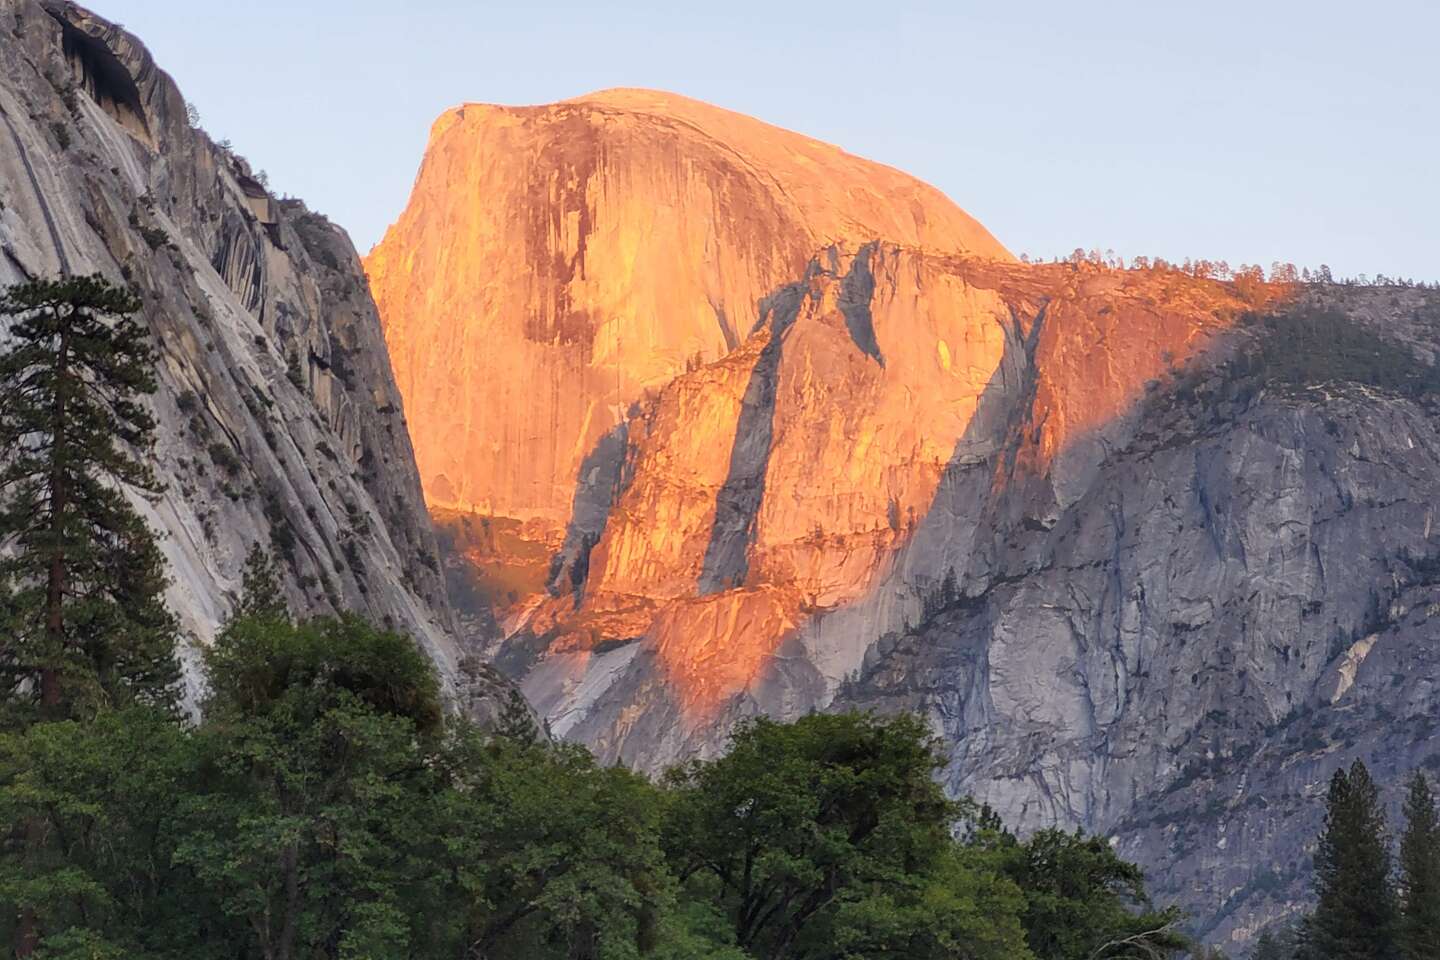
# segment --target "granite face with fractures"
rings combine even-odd
[[[1191,907],[1204,937],[1235,946],[1303,902],[1324,780],[1337,765],[1363,754],[1386,779],[1438,759],[1427,740],[1440,695],[1440,658],[1431,618],[1440,615],[1440,547],[1432,543],[1432,506],[1440,495],[1440,441],[1431,411],[1440,304],[1426,291],[1218,283],[1177,272],[1020,264],[941,194],[894,171],[728,112],[665,94],[617,90],[540,108],[462,106],[438,120],[410,205],[366,263],[406,403],[424,487],[474,571],[466,582],[497,665],[515,675],[556,732],[646,770],[721,749],[736,719],[858,706],[922,711],[945,741],[947,787],[990,803],[1021,830],[1054,823],[1100,831],[1149,868],[1157,895]],[[1311,342],[1293,345],[1313,366],[1287,361],[1288,316],[1319,313],[1360,348],[1339,361]],[[1422,371],[1405,389],[1373,357]]]
[[[753,332],[759,302],[799,279],[818,250],[830,244],[860,245],[878,237],[921,248],[1009,258],[993,237],[930,186],[822,143],[679,96],[619,89],[545,107],[515,108],[470,104],[448,111],[436,122],[410,204],[365,261],[411,421],[423,481],[431,504],[559,525],[569,522],[576,477],[583,462],[638,402],[689,369],[727,356]]]
[[[276,556],[291,609],[310,614],[351,608],[408,632],[435,658],[447,683],[454,685],[460,650],[379,321],[355,252],[344,232],[296,201],[276,201],[253,177],[247,163],[190,126],[183,96],[136,37],[82,8],[54,0],[0,0],[0,286],[31,278],[95,272],[138,289],[160,358],[159,391],[149,403],[158,421],[157,471],[168,485],[163,495],[136,503],[159,534],[173,581],[167,598],[196,646],[209,640],[238,595],[246,552],[258,542]]]

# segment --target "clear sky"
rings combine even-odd
[[[734,109],[898,167],[938,186],[1016,252],[1051,258],[1079,247],[1149,255],[1332,266],[1335,271],[1440,280],[1440,0],[1149,2],[832,0],[828,2],[637,0],[462,2],[455,0],[84,0],[141,36],[201,112],[203,125],[269,173],[273,189],[299,196],[349,229],[363,253],[405,205],[433,117],[457,102],[543,103],[613,86],[660,87]]]

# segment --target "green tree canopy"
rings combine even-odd
[[[426,857],[441,787],[432,758],[442,721],[437,679],[429,662],[407,637],[378,629],[352,616],[292,623],[273,610],[260,617],[236,619],[225,628],[205,657],[210,688],[205,722],[195,736],[199,767],[177,820],[176,862],[188,866],[217,904],[216,912],[252,939],[259,955],[271,960],[313,955],[321,944],[340,956],[403,956],[424,935],[417,907],[435,893]]]
[[[660,795],[642,776],[618,767],[601,767],[583,748],[506,735],[490,736],[462,722],[456,729],[446,755],[447,779],[442,850],[436,864],[456,878],[460,941],[472,956],[521,960],[607,960],[651,952],[662,940],[664,915],[673,902],[673,888],[659,843]]]
[[[1190,945],[1179,929],[1183,916],[1173,908],[1157,910],[1149,902],[1140,868],[1120,858],[1104,838],[1048,828],[1034,834],[1026,843],[1016,845],[1007,861],[1009,875],[1025,893],[1024,925],[1029,946],[1038,960],[1100,960],[1104,958],[1134,958],[1146,960],[1178,954]]]
[[[203,944],[209,934],[207,901],[172,860],[175,846],[172,815],[188,790],[193,746],[186,732],[165,714],[153,708],[134,706],[100,713],[94,720],[35,723],[22,730],[0,734],[0,823],[27,823],[40,835],[5,849],[0,857],[0,904],[18,906],[26,913],[33,945],[43,957],[179,957],[165,948],[176,943]],[[0,915],[0,928],[16,916],[12,908]]]
[[[688,763],[671,774],[673,794],[665,841],[677,877],[698,897],[713,898],[730,922],[735,944],[759,957],[900,956],[913,946],[913,956],[945,956],[946,943],[968,928],[944,879],[979,889],[993,902],[1009,901],[1008,886],[982,883],[961,859],[946,857],[961,808],[945,799],[933,775],[940,762],[931,737],[921,721],[911,716],[884,718],[854,714],[808,716],[790,725],[759,718],[740,725],[724,758]],[[836,954],[837,944],[851,943],[857,952]]]
[[[435,734],[441,729],[443,710],[438,682],[432,664],[406,635],[379,629],[355,615],[315,619],[296,624],[269,614],[259,617],[237,619],[225,627],[205,656],[210,695],[204,709],[212,722],[251,720],[271,715],[312,719],[345,702],[358,701],[379,714],[397,716],[410,721],[421,734]]]

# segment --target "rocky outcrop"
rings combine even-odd
[[[516,677],[556,732],[647,771],[720,748],[738,718],[853,707],[922,712],[946,742],[948,789],[987,801],[1022,830],[1055,823],[1100,831],[1149,868],[1158,894],[1193,908],[1200,933],[1233,947],[1303,903],[1322,786],[1335,766],[1362,755],[1386,777],[1440,761],[1428,744],[1439,676],[1431,620],[1440,613],[1440,548],[1432,544],[1440,449],[1433,422],[1440,302],[1428,291],[1217,282],[1173,270],[1018,264],[944,197],[891,171],[684,99],[626,90],[540,108],[461,107],[438,122],[410,207],[367,262],[408,405],[423,479],[453,548],[451,574],[498,668]]]
[[[344,232],[296,201],[274,199],[254,177],[245,161],[190,125],[183,96],[135,36],[81,8],[58,0],[0,0],[0,285],[31,277],[97,272],[132,285],[145,301],[144,317],[160,350],[159,389],[151,404],[158,423],[158,471],[168,484],[163,495],[137,503],[158,531],[173,576],[169,600],[196,644],[208,641],[238,592],[243,561],[252,544],[266,545],[280,562],[288,601],[298,613],[354,609],[414,634],[452,681],[459,650],[387,351],[357,257]]]
[[[629,448],[606,522],[571,583],[535,608],[502,648],[501,666],[524,675],[525,689],[559,732],[630,763],[655,769],[688,755],[717,750],[734,718],[752,713],[789,715],[830,704],[878,639],[918,621],[937,596],[972,594],[990,577],[1012,574],[984,541],[997,518],[1047,529],[1093,482],[1107,447],[1128,429],[1146,383],[1210,346],[1242,305],[1218,285],[1161,281],[1146,275],[1093,274],[932,255],[877,243],[848,255],[832,249],[813,262],[803,278],[772,297],[758,332],[725,359],[678,377],[626,424]],[[863,315],[868,337],[856,339],[854,317]]]
[[[470,104],[448,111],[435,123],[410,204],[365,261],[409,414],[422,477],[430,504],[562,526],[571,519],[575,480],[582,465],[635,404],[682,373],[727,355],[752,333],[761,300],[799,278],[816,251],[829,244],[861,245],[877,237],[926,249],[1009,258],[986,230],[932,188],[889,168],[858,159],[833,147],[681,96],[618,89],[544,107],[518,108]]]
[[[930,596],[917,617],[880,639],[829,705],[924,711],[949,743],[948,787],[984,800],[1023,829],[1056,823],[1109,833],[1124,854],[1150,867],[1155,892],[1192,908],[1199,934],[1238,951],[1263,924],[1289,916],[1307,901],[1311,851],[1327,780],[1336,767],[1360,756],[1396,789],[1409,770],[1440,765],[1431,733],[1440,665],[1433,640],[1440,593],[1433,514],[1440,483],[1440,435],[1436,435],[1433,354],[1440,341],[1440,299],[1432,291],[1319,288],[1222,333],[1187,362],[1158,372],[1127,413],[1037,475],[1021,469],[1036,448],[1029,426],[1053,420],[1043,385],[1048,358],[1039,350],[1030,359],[1039,385],[1006,445],[1015,451],[1015,468],[999,460],[932,522],[944,527],[966,516],[976,531],[959,558],[957,585]],[[1115,351],[1086,337],[1091,355],[1116,364]],[[1084,397],[1083,377],[1052,394]]]

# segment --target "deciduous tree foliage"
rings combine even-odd
[[[796,957],[842,960],[1024,960],[1033,956],[1132,956],[1166,956],[1110,949],[1147,922],[1136,872],[1113,859],[1106,844],[1067,834],[1023,844],[967,804],[947,802],[930,777],[936,759],[924,726],[912,717],[816,716],[790,724],[757,722],[742,728],[727,756],[685,766],[661,786],[620,768],[601,766],[582,748],[535,739],[533,730],[489,733],[443,713],[429,662],[407,639],[352,618],[301,621],[242,600],[249,613],[224,629],[205,661],[211,690],[202,724],[188,729],[160,710],[137,705],[79,720],[29,723],[0,737],[0,814],[13,823],[42,818],[49,834],[41,845],[11,844],[0,857],[0,928],[13,935],[17,903],[31,906],[38,956],[74,958],[485,958],[489,960],[767,960]],[[1068,941],[1054,925],[1076,926],[1073,952],[1032,953],[1032,946]]]
[[[453,737],[446,759],[450,789],[445,793],[439,822],[446,826],[437,862],[454,880],[458,937],[465,956],[587,958],[628,957],[650,952],[660,940],[662,915],[673,905],[673,883],[666,870],[659,842],[660,797],[646,780],[624,769],[600,767],[584,749],[508,736],[488,736],[463,725]]]
[[[1102,958],[1150,958],[1176,955],[1189,945],[1178,929],[1183,918],[1175,908],[1155,910],[1148,899],[1140,869],[1120,858],[1105,839],[1051,828],[1037,832],[1027,843],[1010,847],[1006,873],[1027,893],[1022,917],[1030,947],[1037,960],[1098,960]]]
[[[177,812],[175,861],[188,867],[216,901],[221,914],[249,933],[260,956],[273,960],[312,955],[317,942],[344,956],[404,956],[414,932],[410,907],[429,882],[430,867],[417,854],[425,849],[429,806],[438,787],[425,744],[442,726],[438,687],[424,655],[404,636],[377,630],[353,618],[315,620],[297,625],[272,617],[234,621],[220,636],[206,658],[211,691],[206,724],[196,733],[197,764],[194,785]]]
[[[182,893],[194,884],[172,861],[175,839],[172,814],[188,788],[186,780],[192,744],[174,720],[152,708],[135,706],[103,712],[92,720],[47,722],[0,734],[0,823],[37,823],[39,836],[7,846],[0,861],[0,924],[16,921],[18,906],[26,909],[43,957],[143,957],[168,955],[149,948],[153,941],[202,944],[208,931],[205,911],[185,902]]]
[[[932,778],[938,761],[925,729],[912,717],[881,719],[851,714],[808,717],[789,725],[758,718],[737,730],[730,752],[719,761],[691,763],[674,771],[669,781],[676,794],[667,823],[667,842],[679,879],[713,889],[731,919],[736,944],[761,956],[817,956],[810,941],[831,939],[827,932],[855,913],[858,903],[870,897],[906,897],[909,880],[924,875],[942,850],[957,813]]]

